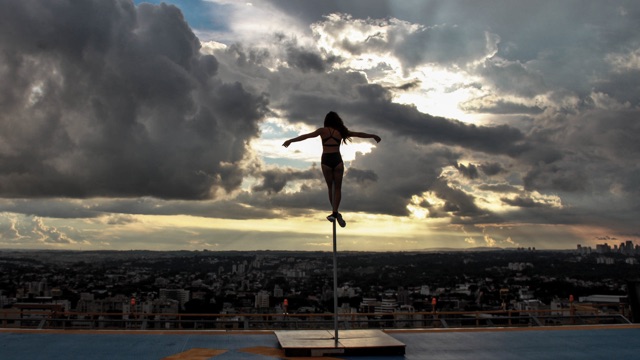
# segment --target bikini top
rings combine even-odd
[[[330,129],[330,135],[327,137],[322,139],[323,146],[332,147],[339,147],[340,145],[341,139],[333,136],[333,135],[335,131],[336,130]],[[327,144],[327,141],[331,140],[332,139],[337,142],[335,143],[336,144],[332,143]]]

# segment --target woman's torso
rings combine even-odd
[[[323,153],[334,153],[340,151],[340,144],[342,140],[342,136],[338,130],[333,128],[328,127],[324,127],[321,133],[321,137],[323,148]]]

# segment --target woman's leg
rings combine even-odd
[[[344,168],[343,162],[333,169],[333,179],[335,183],[335,195],[334,193],[335,204],[333,204],[333,211],[337,214],[341,200],[341,191]]]
[[[332,211],[337,214],[339,206],[341,199],[341,190],[344,168],[343,162],[341,163],[333,169],[326,165],[322,165],[322,169],[323,173],[328,189],[329,201],[332,206]],[[333,186],[335,181],[335,203],[334,200]]]
[[[333,189],[332,185],[334,180],[333,169],[330,167],[326,165],[322,165],[321,167],[327,185],[328,191],[329,201],[332,206],[332,211],[334,212],[336,211],[334,206],[333,205]]]

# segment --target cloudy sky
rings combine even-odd
[[[385,251],[488,246],[564,249],[630,240],[640,244],[640,140],[640,1],[387,0],[332,1],[258,0],[248,2],[224,0],[141,1],[121,0],[0,0],[0,248],[110,249],[331,250],[331,224],[324,219],[330,209],[320,169],[320,140],[314,139],[283,148],[282,141],[320,127],[327,111],[337,111],[351,130],[379,134],[383,142],[359,139],[342,148],[346,171],[341,210],[349,225],[338,233],[338,249]]]

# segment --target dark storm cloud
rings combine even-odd
[[[287,39],[282,35],[275,37],[281,41],[285,49],[286,59],[287,63],[291,66],[299,69],[303,72],[313,71],[322,72],[326,70],[326,60],[316,51],[306,49],[298,45],[295,39]]]
[[[469,209],[468,202],[447,192],[444,185],[440,184],[439,176],[442,168],[449,165],[457,160],[460,154],[440,145],[417,145],[409,146],[403,141],[394,141],[392,136],[381,132],[382,140],[371,155],[356,158],[352,163],[345,176],[345,182],[343,186],[343,202],[345,210],[351,210],[400,216],[405,216],[409,214],[407,207],[413,196],[429,191],[433,191],[436,186],[444,189],[435,196],[446,196],[450,203],[458,205],[460,199],[459,207],[465,210]],[[373,172],[378,176],[378,180],[374,182],[370,181],[364,182],[353,181],[352,176],[353,168],[361,169]],[[438,209],[430,209],[430,213],[434,214]]]
[[[325,70],[325,64],[323,59],[317,54],[313,52],[305,51],[295,47],[291,47],[287,49],[287,59],[288,63],[304,71],[316,71],[320,72]]]
[[[116,224],[123,224],[135,220],[129,215],[179,215],[188,214],[194,216],[213,218],[240,219],[271,218],[275,216],[271,210],[246,205],[247,198],[240,194],[241,200],[194,201],[190,200],[165,200],[149,197],[118,199],[98,198],[79,201],[64,199],[28,199],[4,200],[0,201],[0,212],[24,214],[30,216],[65,219],[95,219],[107,217],[106,223],[111,225]]]
[[[545,110],[537,106],[530,106],[501,100],[486,103],[477,99],[473,100],[460,105],[460,108],[469,112],[497,114],[524,114],[533,115],[540,114]]]
[[[18,213],[42,217],[59,218],[64,218],[68,219],[75,218],[94,218],[103,215],[99,210],[96,210],[94,204],[83,204],[65,199],[47,199],[4,199],[0,200],[0,212]]]
[[[479,67],[478,73],[490,84],[500,91],[506,94],[514,94],[525,97],[533,97],[548,90],[548,88],[541,74],[534,73],[521,64],[513,62],[509,63],[490,61],[486,61],[482,67]],[[506,107],[503,103],[501,107]]]
[[[488,212],[479,208],[475,203],[475,198],[471,195],[459,189],[453,188],[443,181],[436,181],[431,189],[439,198],[445,201],[441,211],[448,212],[457,217],[479,217],[488,214]]]
[[[527,145],[522,143],[526,136],[517,129],[506,125],[491,127],[468,124],[455,120],[422,113],[412,106],[393,103],[389,91],[377,85],[366,85],[358,87],[360,96],[359,103],[352,105],[350,110],[364,118],[403,137],[407,137],[424,144],[435,143],[460,146],[489,153],[516,156],[528,149]]]
[[[640,158],[640,143],[637,137],[640,132],[640,123],[638,119],[640,115],[640,109],[634,108],[626,109],[602,109],[586,111],[582,113],[578,116],[567,119],[570,127],[570,131],[566,140],[570,144],[574,147],[584,146],[587,147],[598,145],[602,151],[601,155],[612,161],[626,161]]]
[[[413,89],[419,87],[421,82],[418,80],[413,80],[415,81],[408,82],[404,84],[400,85],[394,88],[400,90],[404,90],[404,91]]]
[[[374,182],[378,181],[378,175],[374,171],[370,170],[362,170],[352,167],[348,169],[348,177],[357,183],[362,184],[369,182]]]
[[[457,163],[454,165],[463,176],[470,179],[474,179],[478,177],[479,175],[478,168],[476,165],[472,164],[466,165]]]
[[[637,196],[639,175],[637,161],[640,151],[636,137],[640,129],[636,120],[640,112],[636,109],[586,109],[574,114],[559,114],[546,122],[546,128],[537,132],[534,137],[544,137],[556,144],[555,149],[539,148],[535,156],[528,158],[531,164],[522,178],[527,190],[554,191],[581,193],[587,191],[611,195],[618,186],[624,194]],[[616,201],[626,202],[627,199],[621,199]]]
[[[529,208],[536,207],[542,207],[546,206],[545,204],[537,202],[534,200],[530,198],[524,197],[518,197],[513,199],[505,198],[501,198],[502,202],[508,205],[519,207]]]
[[[640,69],[632,69],[629,71],[614,73],[605,79],[598,79],[595,84],[595,89],[608,95],[612,98],[616,99],[621,103],[628,103],[636,108],[640,105],[640,97],[636,96],[640,93]]]
[[[413,67],[420,64],[429,63],[441,64],[446,66],[461,65],[477,60],[482,57],[490,55],[497,39],[492,39],[481,29],[475,29],[471,27],[460,27],[445,24],[426,27],[414,32],[408,33],[391,34],[390,42],[394,50],[400,54],[400,58],[407,67]]]
[[[478,188],[480,190],[489,191],[497,193],[518,193],[522,190],[512,185],[504,183],[505,184],[487,184],[479,185]]]
[[[619,187],[624,194],[636,197],[639,193],[637,184],[640,179],[637,160],[640,155],[640,146],[636,140],[640,127],[637,121],[640,111],[631,107],[621,109],[596,109],[586,110],[574,115],[560,116],[561,122],[556,120],[555,124],[563,124],[554,131],[552,125],[546,131],[545,136],[559,143],[564,154],[560,156],[549,156],[546,161],[535,162],[528,170],[523,178],[526,189],[542,189],[571,192],[592,191],[599,193],[610,194],[613,188]],[[615,201],[624,202],[632,198],[627,197]]]
[[[301,171],[290,169],[281,169],[276,168],[261,172],[262,179],[262,183],[253,187],[252,191],[264,191],[268,193],[278,193],[286,186],[289,181],[302,180],[317,179],[319,171],[318,169],[313,169]]]
[[[0,102],[3,110],[0,114],[0,195],[7,197],[34,197],[153,196],[165,198],[203,199],[211,196],[212,189],[221,188],[230,191],[237,188],[242,181],[243,171],[237,163],[244,157],[247,140],[258,135],[257,123],[264,114],[267,101],[263,95],[251,93],[239,83],[223,83],[216,78],[218,63],[215,57],[200,54],[200,44],[177,8],[164,4],[157,6],[144,3],[137,7],[124,0],[67,2],[67,0],[0,2],[0,78]]]
[[[500,173],[504,171],[504,170],[501,164],[494,162],[490,162],[483,164],[479,165],[479,169],[485,174],[488,176],[492,176]]]
[[[103,214],[129,214],[133,215],[137,214],[152,215],[181,215],[185,214],[209,218],[240,219],[272,218],[276,216],[270,209],[255,207],[248,205],[246,201],[242,200],[243,196],[241,192],[237,199],[213,201],[168,200],[153,198],[121,199],[113,199],[97,202],[94,206],[93,210],[98,211]]]
[[[566,192],[575,192],[585,190],[587,186],[588,180],[587,176],[581,169],[576,167],[575,164],[570,165],[566,163],[562,164],[539,164],[534,166],[524,175],[523,180],[524,186],[526,190],[540,190],[551,191],[558,190]]]

